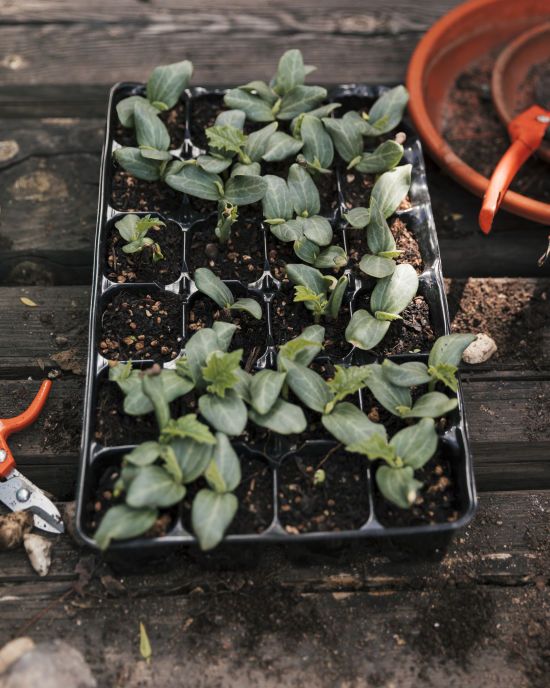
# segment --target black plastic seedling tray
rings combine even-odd
[[[136,438],[119,446],[105,446],[96,439],[98,391],[107,378],[108,362],[98,349],[102,334],[102,314],[107,303],[121,290],[134,290],[152,295],[169,293],[177,296],[177,309],[181,319],[181,356],[188,336],[187,320],[197,291],[191,276],[196,266],[188,264],[191,233],[205,223],[205,214],[198,213],[185,196],[174,212],[154,213],[165,221],[175,223],[182,233],[181,271],[177,279],[168,284],[145,283],[117,284],[106,276],[106,238],[109,227],[128,211],[114,209],[111,204],[111,189],[113,172],[112,152],[119,145],[114,140],[117,102],[123,97],[143,92],[143,84],[122,83],[114,86],[110,95],[105,141],[102,158],[95,253],[95,261],[90,314],[90,329],[82,443],[78,484],[76,528],[79,536],[88,546],[96,547],[87,521],[87,507],[95,498],[101,476],[142,440]],[[379,513],[379,500],[371,467],[365,458],[363,472],[365,521],[353,530],[290,533],[283,527],[279,498],[281,467],[294,457],[323,457],[337,443],[321,439],[307,440],[300,445],[293,445],[284,438],[275,438],[261,450],[238,442],[234,443],[241,457],[255,457],[268,466],[272,489],[272,511],[270,525],[262,532],[232,534],[230,528],[224,542],[228,544],[313,542],[365,538],[378,539],[381,543],[404,542],[413,547],[440,546],[472,519],[476,506],[471,454],[468,442],[462,391],[459,385],[457,409],[448,417],[446,428],[441,437],[441,457],[451,465],[451,480],[455,490],[457,518],[451,522],[406,526],[383,526]],[[436,337],[449,333],[449,318],[442,275],[439,249],[427,185],[422,150],[416,135],[405,123],[401,127],[407,134],[404,161],[412,163],[411,208],[397,212],[413,233],[419,245],[424,266],[420,279],[419,293],[428,301],[433,331]],[[281,285],[271,274],[267,251],[270,238],[264,227],[259,226],[264,252],[264,272],[251,284],[227,281],[234,291],[247,292],[262,302],[264,313],[264,341],[255,368],[274,366],[277,343],[274,338],[272,301]],[[153,553],[197,543],[187,526],[188,516],[179,505],[167,533],[161,537],[144,537],[112,543],[110,551],[115,555]],[[196,156],[199,152],[190,135],[194,99],[210,94],[223,94],[223,89],[192,88],[185,92],[186,116],[185,137],[181,146],[172,152],[175,158]],[[330,97],[341,102],[349,101],[353,108],[373,101],[385,89],[361,85],[346,85],[331,89]],[[339,173],[335,170],[338,186],[338,206],[330,215],[337,240],[347,249],[347,235],[342,215],[346,208]],[[350,285],[346,299],[352,313],[359,293],[367,284],[350,272]],[[359,350],[350,350],[343,361],[365,363],[377,360],[375,356]],[[398,362],[427,359],[427,351],[388,357]],[[161,362],[164,367],[174,367],[174,359]],[[151,364],[143,361],[133,361],[140,366]],[[363,407],[363,396],[357,402]]]

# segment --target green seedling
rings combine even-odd
[[[122,248],[123,252],[129,254],[141,253],[147,248],[151,250],[152,258],[153,262],[158,262],[164,258],[159,244],[146,234],[153,228],[158,229],[166,224],[160,220],[149,215],[142,217],[132,214],[128,214],[114,224],[125,243]]]

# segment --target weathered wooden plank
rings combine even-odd
[[[32,85],[2,84],[0,88],[0,114],[3,121],[10,119],[79,118],[79,119],[98,118],[103,122],[107,111],[108,94],[111,84],[95,85],[91,84],[65,83],[59,84],[36,84]]]

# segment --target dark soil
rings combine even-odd
[[[391,221],[390,228],[395,239],[398,250],[402,251],[401,255],[396,259],[396,263],[410,263],[419,275],[423,272],[424,266],[420,250],[419,245],[413,233],[401,219],[396,217]],[[363,256],[369,252],[367,242],[366,231],[350,228],[348,228],[347,233],[349,248],[349,255],[353,261],[359,262]]]
[[[193,214],[193,220],[200,220],[205,219],[217,212],[218,206],[217,201],[210,201],[191,196],[188,196],[189,203]]]
[[[122,290],[117,293],[107,305],[102,316],[102,338],[99,345],[100,353],[108,359],[117,360],[144,360],[167,361],[175,358],[180,351],[182,338],[182,320],[181,299],[177,295],[167,292],[157,293],[153,296],[140,291],[131,290]]]
[[[140,253],[130,254],[125,253],[122,248],[126,243],[113,223],[108,228],[106,241],[107,245],[106,263],[104,269],[108,278],[118,283],[137,282],[157,282],[163,284],[168,284],[177,280],[181,274],[183,255],[183,236],[181,231],[175,223],[168,223],[163,227],[154,227],[149,230],[147,236],[159,244],[164,258],[156,263],[153,262],[153,253],[150,247],[144,248]]]
[[[190,105],[190,134],[192,142],[195,146],[204,150],[208,149],[208,141],[205,134],[205,129],[214,125],[216,118],[225,108],[223,101],[223,95],[219,94],[207,94],[192,98]]]
[[[187,328],[189,337],[198,330],[205,327],[211,327],[214,321],[223,321],[235,324],[238,328],[233,337],[230,350],[243,349],[243,360],[248,370],[265,351],[267,339],[267,323],[265,319],[265,309],[264,305],[264,318],[257,320],[246,312],[234,311],[226,311],[220,308],[208,297],[202,294],[198,294],[192,298],[188,311]]]
[[[423,296],[417,295],[401,314],[402,319],[391,322],[388,330],[382,342],[372,352],[379,355],[388,355],[412,352],[425,352],[430,350],[435,338],[428,303]],[[363,291],[358,294],[354,305],[356,310],[363,309],[368,309],[369,297],[368,292]]]
[[[95,439],[104,446],[113,446],[129,444],[139,444],[148,440],[154,440],[158,438],[158,429],[154,413],[150,413],[145,416],[130,416],[124,413],[123,409],[124,395],[116,383],[107,380],[103,380],[98,383],[98,388],[96,408]]]
[[[191,274],[199,267],[208,267],[222,279],[236,279],[245,283],[251,283],[257,281],[261,276],[264,270],[265,261],[264,248],[264,236],[258,222],[246,219],[238,220],[232,228],[230,240],[225,244],[221,244],[213,233],[217,221],[213,218],[205,223],[197,224],[188,234],[186,261]]]
[[[357,207],[367,207],[370,198],[370,194],[375,181],[375,175],[367,174],[362,174],[355,170],[346,170],[343,166],[340,169],[340,182],[345,206],[349,209]],[[398,210],[405,210],[413,207],[408,196],[407,196],[398,207]]]
[[[111,507],[124,502],[124,495],[113,496],[113,490],[116,482],[120,476],[120,469],[116,466],[110,466],[100,475],[95,493],[92,499],[85,504],[85,530],[93,534],[98,528],[106,512]],[[153,526],[140,537],[151,538],[164,536],[173,526],[177,517],[177,506],[162,510]]]
[[[182,195],[160,181],[149,182],[138,179],[124,171],[117,165],[113,164],[112,173],[112,186],[110,203],[113,208],[122,211],[133,211],[156,212],[167,214],[173,214],[180,207],[182,200]]]
[[[449,459],[445,457],[440,449],[436,455],[422,468],[415,471],[415,478],[422,482],[424,487],[420,490],[416,501],[410,509],[402,509],[392,504],[382,497],[377,487],[375,489],[375,510],[377,517],[384,526],[409,526],[451,522],[455,521],[460,516],[458,497],[455,486],[452,481],[452,467]],[[381,463],[377,462],[374,467],[373,474]]]
[[[286,264],[289,263],[301,262],[295,253],[293,248],[294,242],[284,243],[280,241],[268,230],[267,239],[267,255],[271,271],[274,277],[279,281],[286,280]]]
[[[473,62],[457,79],[442,110],[443,135],[452,147],[455,153],[469,165],[487,178],[490,177],[496,165],[511,143],[506,128],[500,120],[492,102],[490,85],[493,67],[502,47],[500,47],[491,53]],[[533,157],[521,168],[510,187],[513,190],[538,200],[550,202],[550,187],[547,182],[549,168],[547,163]],[[519,93],[516,105],[520,111],[533,104],[537,78],[546,78],[548,65],[539,65],[527,80],[524,89]]]
[[[280,345],[295,337],[299,336],[304,328],[314,323],[313,316],[302,303],[293,303],[294,287],[287,282],[282,284],[281,290],[274,295],[272,303],[272,332],[276,345]],[[340,310],[338,320],[323,319],[321,323],[325,328],[325,344],[324,353],[336,359],[340,359],[346,356],[351,350],[351,345],[345,340],[344,333],[350,319],[349,306],[344,304]]]
[[[242,477],[241,482],[235,492],[239,502],[239,508],[234,520],[228,529],[227,534],[259,533],[267,529],[271,523],[274,515],[273,506],[273,473],[267,462],[251,457],[241,457],[241,465]]]
[[[280,468],[278,494],[280,519],[287,533],[294,534],[327,530],[335,532],[356,529],[365,523],[369,515],[366,481],[365,461],[361,458],[342,451],[337,451],[331,454],[309,458],[304,454],[286,459]],[[313,485],[314,472],[321,467],[327,476],[323,484]]]
[[[159,118],[163,121],[167,128],[170,136],[170,149],[177,149],[181,147],[184,141],[186,125],[186,107],[184,102],[179,102],[171,109],[160,113]],[[123,146],[136,147],[137,141],[134,129],[126,128],[119,121],[114,110],[113,137],[116,142]]]

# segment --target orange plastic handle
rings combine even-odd
[[[508,132],[513,143],[508,149],[495,168],[484,196],[481,210],[479,216],[479,226],[486,235],[491,231],[494,218],[511,183],[518,171],[525,162],[540,146],[550,123],[550,111],[535,104],[513,119],[508,126]]]
[[[41,385],[35,397],[27,409],[20,414],[12,418],[6,419],[0,419],[0,450],[3,450],[0,465],[0,478],[6,477],[16,465],[12,454],[7,443],[7,439],[11,434],[20,430],[32,424],[38,417],[46,401],[50,391],[52,383],[50,380],[44,380]]]

